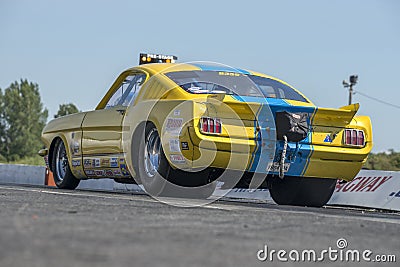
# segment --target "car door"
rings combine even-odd
[[[132,102],[141,86],[146,79],[146,75],[142,73],[125,73],[119,86],[115,86],[113,91],[110,95],[104,107],[87,113],[82,123],[82,151],[83,157],[114,154],[120,154],[123,152],[121,143],[122,137],[122,124],[127,106]]]

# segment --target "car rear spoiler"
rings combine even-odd
[[[343,127],[349,124],[359,109],[359,103],[355,103],[357,104],[353,104],[341,107],[339,109],[325,108],[318,108],[315,116],[313,122],[314,125],[327,126],[339,127]]]

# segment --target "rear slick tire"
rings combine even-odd
[[[137,160],[137,166],[138,174],[141,183],[148,194],[155,197],[161,196],[167,183],[166,178],[168,174],[170,167],[164,153],[162,148],[161,139],[156,128],[152,123],[148,123],[142,133],[140,133],[141,139],[144,141],[139,141],[139,148]]]
[[[310,207],[321,207],[327,204],[332,195],[336,185],[336,179],[320,178],[289,177],[285,177],[281,179],[277,177],[273,177],[270,186],[270,193],[272,198],[277,204],[282,205],[307,206]]]
[[[194,172],[189,172],[171,168],[169,175],[169,183],[167,183],[164,189],[163,195],[165,196],[185,198],[192,199],[206,199],[211,196],[214,192],[216,188],[217,182],[215,181],[209,181],[209,170],[206,169],[202,171]]]
[[[132,156],[133,159],[137,159],[136,164],[140,181],[148,194],[154,197],[167,197],[182,198],[205,199],[212,195],[216,187],[216,182],[206,183],[205,175],[208,177],[208,172],[187,172],[179,170],[174,170],[170,165],[165,155],[157,128],[152,123],[148,123],[144,129],[138,129],[143,132],[138,136],[142,137],[138,140],[144,140],[138,142],[138,156]]]

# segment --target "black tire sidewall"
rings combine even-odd
[[[144,159],[145,148],[149,136],[152,131],[155,130],[159,133],[154,124],[148,123],[144,129],[139,129],[142,133],[135,136],[140,136],[139,140],[134,140],[134,142],[138,148],[138,155],[131,158],[136,158],[136,164],[140,181],[147,193],[152,196],[194,198],[201,199],[209,198],[215,190],[217,182],[213,182],[204,184],[200,181],[198,186],[194,188],[187,187],[183,185],[179,185],[175,180],[192,179],[196,179],[201,178],[202,173],[191,173],[173,169],[170,165],[167,159],[162,146],[160,152],[160,161],[159,168],[155,176],[151,177],[148,176],[145,170]]]
[[[139,154],[137,158],[137,165],[138,175],[141,183],[145,189],[147,193],[153,196],[157,196],[161,195],[167,182],[163,175],[167,177],[169,166],[169,164],[166,158],[161,146],[160,156],[161,156],[160,160],[160,164],[156,174],[152,178],[147,174],[145,170],[145,158],[144,160],[145,147],[147,144],[148,137],[152,130],[157,130],[155,126],[151,123],[147,123],[144,133],[139,135],[143,140],[139,140],[138,152]]]
[[[294,177],[286,177],[282,179],[274,177],[271,182],[270,192],[271,196],[276,203],[280,205],[308,206],[311,207],[323,207],[330,199],[336,186],[336,179],[322,178]]]
[[[53,178],[55,183],[58,188],[65,189],[75,189],[79,184],[80,180],[75,177],[72,173],[70,167],[68,159],[67,158],[67,163],[68,163],[66,167],[65,176],[62,178],[58,176],[57,165],[57,154],[62,144],[63,146],[66,151],[66,147],[63,141],[64,140],[59,139],[55,145],[53,154],[52,155],[52,162]],[[68,154],[67,150],[66,153]]]
[[[284,178],[282,179],[277,177],[273,177],[271,182],[271,186],[269,190],[272,198],[277,204],[282,205],[293,205],[295,199],[298,193],[297,187],[300,183],[302,178],[298,178],[295,180],[291,179],[289,182],[288,178]]]

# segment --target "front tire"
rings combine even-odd
[[[312,207],[321,207],[327,204],[333,193],[337,179],[319,178],[289,177],[286,177],[282,179],[275,177],[271,178],[270,189],[271,197],[277,204],[282,205],[307,206]]]
[[[64,143],[61,139],[58,139],[55,144],[54,151],[52,154],[52,169],[53,173],[54,181],[57,187],[61,189],[74,189],[80,184],[80,180],[75,177],[72,173],[69,165],[67,152]]]

